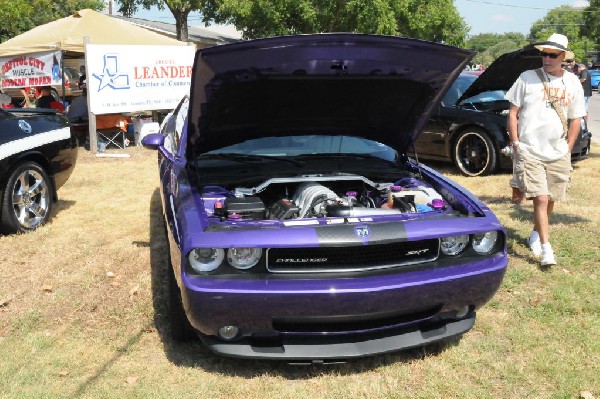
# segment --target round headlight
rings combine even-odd
[[[192,268],[198,272],[210,272],[216,269],[222,262],[224,258],[224,250],[217,248],[196,248],[191,251],[188,256],[188,259]]]
[[[244,270],[248,269],[256,265],[260,259],[262,252],[262,248],[230,248],[227,253],[227,259],[230,265],[237,269]]]
[[[451,256],[456,255],[463,251],[466,247],[469,241],[469,235],[461,235],[459,236],[445,237],[441,239],[441,250],[444,255],[449,255]]]
[[[482,254],[486,254],[490,253],[493,249],[498,239],[498,235],[497,231],[490,231],[490,232],[475,234],[473,236],[472,244],[473,248],[477,253]]]

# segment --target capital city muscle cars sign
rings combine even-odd
[[[10,57],[0,58],[0,69],[1,89],[14,88],[19,88],[32,86],[61,85],[61,80],[60,67],[62,56],[62,51],[38,53]]]

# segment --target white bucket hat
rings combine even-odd
[[[537,43],[533,46],[538,50],[543,51],[543,49],[554,49],[559,50],[565,52],[565,59],[574,59],[574,54],[568,47],[568,40],[566,36],[561,34],[554,33],[549,37],[547,41],[543,42]]]

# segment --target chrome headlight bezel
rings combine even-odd
[[[474,234],[472,236],[471,244],[474,251],[478,254],[482,255],[486,255],[492,253],[496,247],[499,237],[498,231],[490,231]]]
[[[227,262],[234,268],[238,270],[246,270],[250,269],[259,263],[262,256],[262,248],[242,247],[244,248],[231,248],[227,250]]]
[[[443,255],[450,256],[454,256],[458,255],[463,252],[467,249],[470,239],[469,235],[459,235],[455,236],[443,237],[440,240],[440,249]]]
[[[220,248],[193,248],[188,255],[188,261],[191,267],[195,272],[202,273],[208,273],[213,271],[219,267],[225,258],[225,251]]]

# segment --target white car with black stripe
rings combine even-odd
[[[57,199],[57,190],[67,181],[73,170],[77,159],[77,140],[71,133],[67,120],[63,115],[53,110],[45,109],[0,109],[0,232],[6,234],[31,231],[49,220],[53,204]]]

